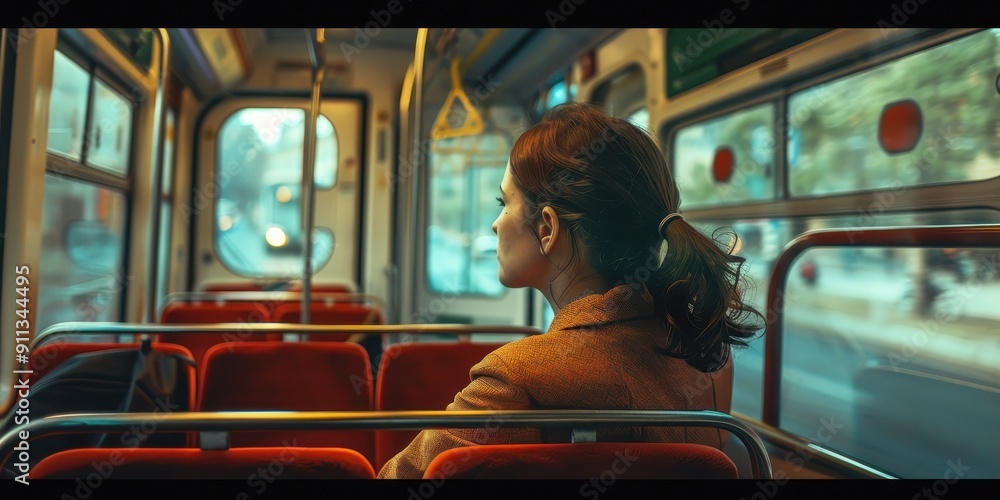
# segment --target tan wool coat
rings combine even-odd
[[[732,382],[732,360],[721,370],[713,374],[701,373],[683,360],[659,354],[654,347],[665,345],[663,322],[654,317],[652,300],[642,289],[623,284],[604,293],[579,298],[557,312],[547,333],[511,342],[488,355],[470,370],[471,383],[458,394],[446,410],[613,409],[712,410],[729,412]],[[386,463],[379,474],[380,478],[420,479],[430,463],[439,453],[448,449],[479,444],[496,444],[568,442],[569,431],[503,427],[502,421],[486,429],[432,429],[422,431],[407,448]],[[599,428],[598,441],[635,442],[688,442],[722,448],[725,435],[716,429],[695,427]]]

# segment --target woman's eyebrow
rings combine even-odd
[[[500,184],[499,189],[501,193],[501,194],[505,194],[502,188],[502,184],[501,186]]]

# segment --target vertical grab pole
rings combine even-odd
[[[391,259],[391,264],[386,270],[389,286],[388,291],[389,305],[388,318],[391,324],[402,323],[404,309],[402,287],[409,282],[401,274],[401,269],[409,270],[409,268],[401,264],[401,256],[406,254],[408,246],[403,243],[410,234],[409,211],[400,208],[408,204],[409,198],[397,187],[403,182],[399,172],[399,164],[397,164],[394,178],[394,183],[391,187],[393,199],[393,219],[398,230],[392,235],[393,239]],[[411,130],[411,111],[414,82],[414,66],[411,62],[404,77],[399,106],[399,124],[400,164],[412,159],[412,152],[407,151]],[[385,338],[395,339],[395,336]]]
[[[160,233],[162,184],[163,170],[167,167],[164,163],[164,150],[162,136],[164,131],[166,114],[166,107],[163,102],[166,80],[166,75],[168,71],[170,43],[166,28],[153,29],[153,33],[160,39],[160,52],[154,108],[155,121],[153,138],[156,142],[153,167],[154,175],[154,190],[151,197],[156,200],[152,209],[153,219],[152,240],[156,241]],[[150,261],[154,270],[151,274],[151,279],[147,281],[147,295],[148,299],[144,321],[159,322],[156,294],[159,286],[159,254],[160,250],[158,242],[150,247],[152,254]],[[171,254],[171,248],[167,248],[167,259]]]
[[[300,322],[307,325],[310,321],[311,290],[312,276],[312,230],[314,223],[314,172],[316,141],[316,124],[319,114],[321,90],[325,66],[325,30],[320,28],[313,31],[306,28],[310,59],[312,64],[312,77],[311,102],[305,125],[302,184],[303,204],[303,234],[304,238],[303,259],[302,302]]]
[[[421,220],[419,214],[421,209],[419,193],[422,180],[420,175],[422,158],[421,135],[424,76],[424,65],[428,40],[429,28],[419,28],[417,34],[413,67],[415,86],[413,93],[414,105],[413,121],[411,126],[413,137],[411,188],[410,209],[407,222],[408,226],[412,230],[413,242],[421,241],[419,234],[421,230],[418,226]],[[412,293],[410,298],[409,311],[417,311],[417,293]],[[414,286],[413,291],[418,287]],[[415,271],[412,275],[416,275]]]

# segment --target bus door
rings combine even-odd
[[[194,283],[248,279],[298,280],[304,276],[303,266],[302,177],[305,125],[309,102],[306,98],[269,98],[232,98],[207,111],[200,125],[197,174],[190,209],[180,215],[192,218],[191,223],[197,224],[195,244],[198,258],[194,265]],[[345,98],[323,99],[316,127],[315,204],[312,243],[313,282],[351,283],[355,289],[359,287],[360,177],[364,104],[360,100]]]

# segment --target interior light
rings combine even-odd
[[[265,236],[267,243],[273,247],[278,248],[285,246],[288,242],[287,236],[284,230],[276,226],[272,226],[266,231]]]

